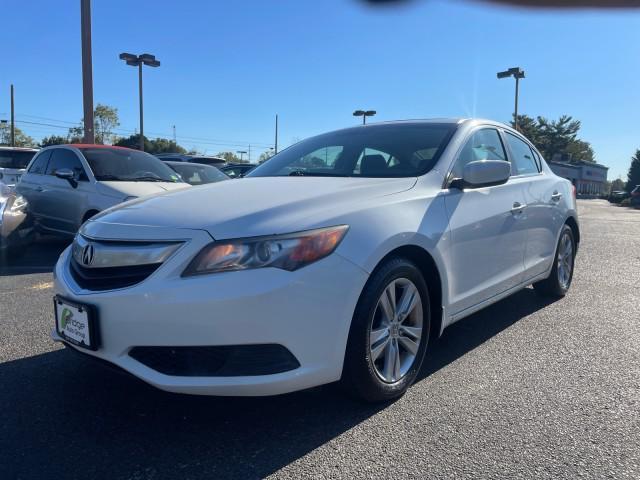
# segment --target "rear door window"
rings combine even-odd
[[[538,167],[536,161],[535,161],[533,152],[529,145],[511,133],[507,133],[506,138],[510,148],[512,156],[512,161],[517,175],[525,175],[539,173]]]

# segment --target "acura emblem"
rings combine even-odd
[[[82,261],[83,265],[87,266],[91,265],[94,259],[94,246],[91,244],[87,244],[84,248],[82,252]]]

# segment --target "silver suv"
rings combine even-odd
[[[172,169],[150,154],[126,148],[100,145],[84,145],[76,144],[55,146],[44,148],[33,158],[16,187],[17,191],[27,199],[37,230],[46,233],[74,235],[82,223],[99,212],[124,201],[143,196],[189,187]]]

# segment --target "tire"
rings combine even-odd
[[[404,258],[392,258],[376,269],[368,281],[361,295],[353,317],[346,349],[341,384],[348,393],[357,398],[369,402],[385,402],[402,396],[416,379],[424,358],[429,340],[430,324],[430,308],[428,288],[420,270],[410,261]],[[398,304],[391,309],[396,315],[390,315],[390,292],[394,292]],[[413,306],[400,313],[404,300],[416,299],[420,301],[406,301]]]
[[[548,278],[533,284],[535,291],[543,296],[559,298],[564,297],[569,290],[573,276],[575,261],[576,247],[574,235],[572,230],[566,223],[562,228],[557,246],[552,269]],[[566,249],[570,247],[570,252],[567,256]]]

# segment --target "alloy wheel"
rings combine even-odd
[[[377,375],[385,382],[394,383],[402,379],[411,368],[414,363],[420,347],[423,327],[423,309],[421,296],[416,286],[409,279],[399,278],[390,282],[383,291],[377,303],[372,320],[369,338],[369,349],[370,357]]]
[[[571,278],[573,263],[573,244],[570,234],[565,232],[562,237],[559,243],[557,262],[557,266],[558,280],[563,289],[568,289]]]

